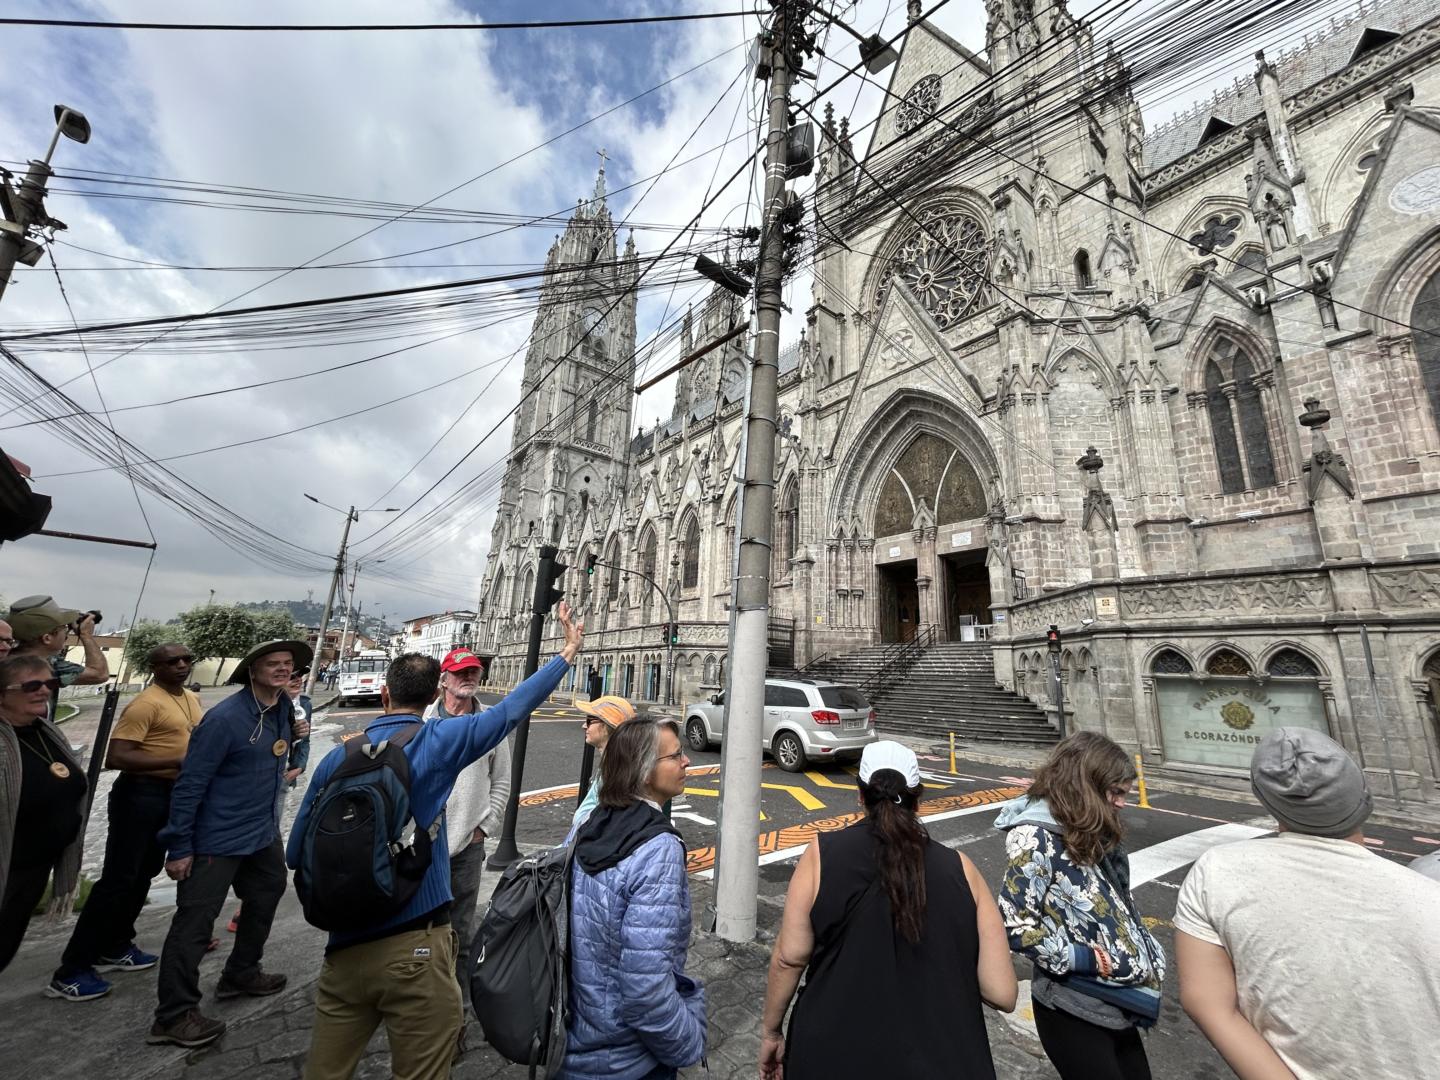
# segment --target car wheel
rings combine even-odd
[[[782,732],[776,736],[772,746],[772,752],[776,762],[782,770],[793,773],[801,771],[805,767],[806,759],[803,745],[797,736],[790,732]]]
[[[698,717],[692,717],[687,720],[685,728],[686,737],[689,748],[695,752],[709,751],[711,745],[707,730],[702,719]]]

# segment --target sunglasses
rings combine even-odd
[[[599,724],[603,722],[598,718],[591,716],[587,716],[583,719],[582,724],[583,728],[588,730],[588,728],[594,724]]]
[[[24,693],[34,693],[42,689],[52,692],[58,691],[62,684],[60,678],[53,678],[42,680],[28,680],[18,684],[7,686],[3,689],[10,691],[18,690]]]
[[[162,664],[174,666],[193,663],[194,658],[193,655],[183,655],[168,658],[161,661]]]

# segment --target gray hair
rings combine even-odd
[[[48,678],[53,676],[53,670],[49,661],[42,655],[31,653],[12,654],[0,661],[0,687],[7,686],[20,675],[30,672],[43,670]]]
[[[644,798],[648,790],[648,783],[658,763],[661,728],[671,730],[679,739],[680,730],[676,721],[646,717],[627,721],[612,730],[605,747],[599,801],[600,806],[622,808]]]

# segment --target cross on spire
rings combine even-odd
[[[597,210],[604,200],[606,192],[605,187],[605,166],[608,156],[607,152],[603,147],[596,151],[600,159],[600,166],[597,176],[593,196],[593,202]]]

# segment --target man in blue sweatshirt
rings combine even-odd
[[[431,850],[431,863],[416,894],[399,914],[372,929],[354,934],[331,934],[317,988],[312,1041],[304,1072],[306,1080],[344,1080],[351,1076],[373,1032],[382,1021],[386,1024],[394,1075],[419,1080],[448,1077],[462,1016],[461,995],[455,975],[456,940],[450,925],[451,892],[448,844],[442,827]],[[460,771],[489,752],[558,686],[581,648],[584,624],[573,621],[568,603],[560,603],[557,614],[566,641],[559,654],[497,704],[483,712],[423,725],[403,747],[411,768],[410,797],[414,820],[429,823],[440,815]],[[438,689],[440,671],[436,659],[409,653],[390,663],[382,693],[383,714],[365,728],[364,738],[374,745],[419,722]],[[315,771],[290,837],[286,861],[296,869],[307,822],[319,794],[346,754],[343,746],[332,749]]]
[[[287,885],[278,811],[288,757],[294,740],[308,734],[308,723],[296,720],[285,689],[295,666],[310,663],[311,649],[302,641],[270,641],[255,647],[237,666],[229,681],[244,684],[238,692],[209,709],[193,732],[170,798],[169,821],[157,836],[167,851],[165,871],[177,883],[176,910],[162,952],[155,1019],[146,1041],[199,1048],[224,1034],[225,1022],[200,1014],[199,964],[211,940],[212,927],[232,887],[243,904],[234,946],[216,988],[216,998],[272,995],[286,987],[286,976],[262,972],[260,963],[273,918]]]

